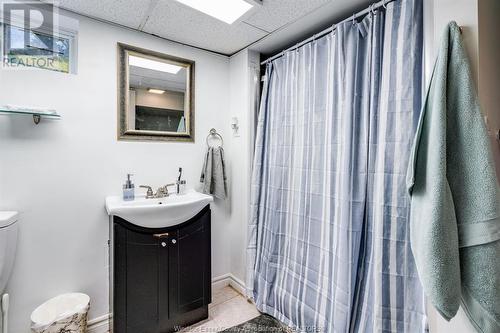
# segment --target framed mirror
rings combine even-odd
[[[177,141],[194,142],[194,69],[195,65],[193,61],[172,56],[119,43],[118,48],[118,140],[163,141]]]

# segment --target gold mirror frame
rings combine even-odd
[[[195,62],[191,60],[181,58],[125,44],[118,42],[118,140],[129,141],[165,141],[188,142],[194,142],[195,124],[195,100],[194,96],[195,78]],[[127,119],[127,112],[129,105],[129,74],[128,55],[133,54],[154,60],[161,61],[167,61],[170,63],[174,63],[186,68],[187,80],[187,88],[186,90],[188,105],[185,110],[186,126],[186,132],[182,133],[174,132],[167,132],[140,130],[129,130]]]

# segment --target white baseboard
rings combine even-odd
[[[231,274],[226,274],[219,276],[212,279],[212,292],[215,292],[229,285],[230,284]]]
[[[229,285],[245,297],[246,297],[246,288],[244,282],[237,278],[231,274],[230,277]]]
[[[242,295],[246,297],[246,291],[245,284],[240,280],[231,274],[226,274],[212,279],[212,292],[219,290],[227,286],[231,286],[233,288]],[[88,321],[88,326],[87,333],[107,333],[110,331],[110,327],[111,323],[109,314],[107,314]]]
[[[88,325],[87,330],[88,333],[108,333],[110,330],[110,320],[109,315],[104,315],[97,318],[88,321]]]

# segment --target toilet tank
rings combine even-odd
[[[17,241],[18,227],[18,212],[0,212],[0,295],[3,294],[11,273],[14,261]]]

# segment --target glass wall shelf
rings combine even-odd
[[[42,118],[59,120],[61,117],[55,110],[45,109],[39,109],[27,107],[0,106],[0,114],[11,115],[31,115],[33,118],[35,124],[39,124]]]

